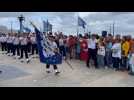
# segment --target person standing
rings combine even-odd
[[[1,44],[2,54],[3,52],[3,55],[6,50],[6,38],[5,34],[3,34],[0,39],[1,40]]]
[[[16,58],[20,57],[20,51],[19,47],[20,43],[19,37],[16,32],[15,37],[15,38],[13,42],[14,47],[13,50],[13,54],[14,58]],[[16,54],[17,51],[17,56]]]
[[[65,44],[64,40],[63,35],[61,35],[59,41],[59,47],[60,53],[63,57],[65,60],[66,56],[65,46],[64,42]]]
[[[130,48],[130,45],[128,41],[126,36],[124,36],[122,40],[122,63],[121,70],[123,70],[123,71],[127,69],[128,56]]]
[[[21,36],[20,38],[21,52],[20,58],[19,59],[23,59],[24,58],[24,54],[25,54],[26,62],[29,63],[30,61],[28,55],[28,50],[27,45],[28,43],[27,34],[23,34],[22,38]],[[21,60],[21,62],[23,62],[25,61]]]
[[[59,51],[56,43],[55,42],[55,38],[53,36],[49,36],[50,44],[51,47],[55,54],[58,53],[59,53]],[[55,71],[55,75],[57,75],[61,72],[57,70],[59,69],[58,68],[57,65],[54,64],[53,67]],[[45,72],[50,73],[51,72],[50,69],[50,64],[46,64],[46,69],[47,71]]]
[[[129,64],[129,68],[130,66],[128,74],[130,75],[134,75],[134,39],[132,40],[131,41],[130,51],[128,57],[129,61],[128,59]]]
[[[116,39],[115,42],[112,47],[112,51],[113,63],[113,67],[116,71],[119,70],[120,65],[121,53],[121,44],[119,39]]]
[[[11,37],[13,37],[11,33],[8,34],[7,43],[7,47],[8,51],[7,49],[7,55],[10,56],[12,55],[13,47],[13,43],[12,45],[13,41],[13,38]]]
[[[98,44],[97,57],[98,68],[99,67],[107,68],[105,66],[104,58],[105,56],[105,48],[103,40],[100,40]]]
[[[97,61],[97,42],[96,37],[97,36],[93,35],[92,34],[91,39],[88,39],[88,54],[87,67],[90,67],[89,64],[91,58],[92,58],[94,62],[95,68],[98,68]]]
[[[31,40],[32,48],[32,55],[34,58],[35,51],[37,56],[38,53],[38,49],[37,46],[36,37],[34,33],[33,33],[30,39]]]
[[[105,50],[106,48],[105,52],[106,50],[105,59],[105,63],[106,67],[110,68],[111,66],[112,68],[112,48],[111,50],[112,46],[112,36],[108,36],[107,38],[106,36],[104,43],[105,41]]]

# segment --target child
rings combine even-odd
[[[98,45],[97,58],[98,67],[104,67],[105,66],[104,63],[105,51],[105,47],[103,41],[100,41]]]

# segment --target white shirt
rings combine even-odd
[[[9,36],[7,39],[7,43],[13,43],[13,41],[14,37]]]
[[[64,43],[63,39],[59,39],[59,46],[63,46],[64,44]]]
[[[32,44],[36,44],[36,37],[31,36],[33,37],[31,37],[31,42]]]
[[[23,45],[27,45],[27,38],[22,37],[18,38],[20,39],[20,44]]]
[[[15,37],[14,41],[13,42],[14,45],[18,45],[19,43],[20,42],[18,37]]]
[[[99,55],[105,56],[105,47],[103,46],[99,46],[97,53]]]
[[[86,40],[88,41],[88,48],[92,49],[96,49],[96,45],[97,41],[96,39],[92,40],[94,39],[90,39]]]
[[[113,53],[112,51],[112,57],[116,57],[121,58],[121,43],[115,43],[116,44],[113,44],[112,49]]]

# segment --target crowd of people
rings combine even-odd
[[[53,38],[59,50],[59,52],[63,57],[63,59],[68,60],[66,59],[72,60],[70,59],[75,59],[83,61],[85,61],[86,66],[89,68],[94,65],[96,69],[102,68],[107,69],[111,68],[116,71],[128,71],[132,76],[134,73],[134,40],[130,35],[122,36],[119,35],[113,36],[110,34],[109,34],[105,36],[100,36],[96,34],[91,34],[85,33],[84,35],[80,34],[78,36],[68,35],[70,36],[64,35],[61,31],[60,33],[54,32],[56,33],[48,32],[49,36],[53,36]],[[15,33],[9,33],[8,35],[4,34],[0,36],[1,49],[3,53],[3,54],[7,54],[7,56],[12,56],[16,59],[20,59],[22,63],[23,62],[25,61],[21,59],[26,59],[26,62],[29,63],[30,59],[30,57],[36,56],[38,55],[38,51],[36,39],[36,34],[34,33],[25,33],[21,34]]]
[[[38,54],[38,51],[36,41],[36,37],[35,33],[26,33],[22,34],[14,33],[9,33],[6,35],[7,34],[2,34],[0,38],[1,46],[2,54],[6,54],[8,56],[13,56],[14,59],[20,59],[22,63],[23,61],[24,63],[24,58],[28,64],[30,60],[29,57],[33,57],[37,56],[34,54]]]

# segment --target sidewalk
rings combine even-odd
[[[104,69],[98,69],[90,68],[90,69],[86,67],[85,63],[77,60],[73,60],[70,62],[74,69],[73,71],[64,61],[62,65],[59,65],[59,68],[61,72],[61,74],[57,76],[54,75],[54,72],[47,74],[45,69],[45,65],[40,63],[38,59],[32,59],[32,60],[29,64],[23,63],[22,63],[18,60],[16,60],[11,57],[9,57],[5,55],[0,54],[0,70],[4,71],[0,74],[0,87],[12,87],[10,86],[19,87],[43,87],[69,87],[77,86],[80,87],[91,87],[96,86],[94,87],[100,86],[104,87],[109,86],[109,87],[116,86],[122,87],[127,86],[127,87],[132,86],[134,86],[134,76],[129,76],[127,72],[118,72],[114,71],[111,69],[106,70]]]

